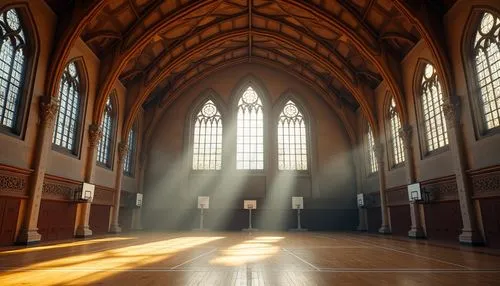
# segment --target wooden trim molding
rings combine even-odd
[[[22,197],[24,198],[28,196],[28,191],[29,177],[32,172],[32,170],[15,167],[2,164],[0,164],[0,196],[7,196]]]
[[[472,198],[475,199],[483,198],[500,197],[500,165],[474,170],[467,171],[468,176],[469,176],[472,188]]]
[[[94,196],[92,204],[104,205],[113,206],[114,196],[115,189],[102,186],[95,185],[95,189]]]

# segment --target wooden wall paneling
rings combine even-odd
[[[381,226],[382,222],[381,215],[381,211],[380,207],[375,207],[371,208],[367,208],[368,226],[368,231],[371,232],[378,232],[378,231]]]
[[[0,245],[10,245],[14,243],[18,217],[19,213],[20,203],[21,199],[16,198],[0,197]]]
[[[481,212],[481,216],[483,221],[483,225],[486,238],[486,244],[491,247],[500,248],[500,198],[493,198],[489,199],[480,199]]]
[[[89,224],[90,228],[94,235],[107,233],[109,230],[109,226],[110,214],[111,206],[107,205],[92,204],[90,213]]]
[[[42,241],[69,239],[74,237],[74,227],[76,212],[76,204],[71,202],[42,200],[40,208],[39,219],[38,224],[39,232],[42,236]]]
[[[456,242],[461,232],[462,224],[459,201],[447,201],[443,202],[438,202],[424,205],[427,236],[430,239],[443,240]]]
[[[128,207],[124,206],[126,207],[120,207],[119,216],[119,224],[123,232],[124,231],[129,231],[131,227],[132,222],[133,208]]]
[[[410,208],[409,205],[401,205],[397,206],[390,206],[391,226],[391,230],[393,235],[403,236],[407,236],[411,226]]]

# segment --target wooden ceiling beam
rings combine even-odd
[[[124,133],[122,139],[125,140],[139,110],[143,103],[158,85],[178,66],[182,65],[192,57],[207,49],[214,44],[219,44],[236,37],[247,34],[247,31],[238,31],[234,32],[227,32],[216,37],[207,42],[198,45],[192,49],[184,53],[177,56],[172,62],[153,78],[147,82],[143,81],[141,86],[136,90],[141,90],[135,98],[131,108],[128,112],[128,116],[125,121],[124,128]],[[356,99],[361,107],[362,112],[371,124],[376,124],[373,109],[367,100],[365,95],[373,92],[372,90],[360,84],[356,84],[350,81],[344,73],[326,59],[316,53],[312,52],[294,39],[288,38],[279,33],[259,30],[254,30],[254,35],[270,38],[293,47],[295,49],[315,60],[317,64],[324,65],[330,73],[337,77],[337,78]]]

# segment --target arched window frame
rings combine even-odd
[[[80,155],[81,143],[83,135],[83,125],[85,121],[84,115],[86,111],[87,89],[87,76],[85,64],[82,58],[77,58],[69,61],[65,67],[62,76],[59,80],[59,92],[58,90],[59,105],[58,112],[55,121],[54,132],[52,142],[53,150],[77,157]],[[67,69],[72,62],[75,66],[78,77],[78,82],[77,87],[79,88],[78,97],[78,111],[76,115],[76,120],[73,144],[71,149],[59,145],[55,143],[57,128],[59,117],[63,109],[62,105],[65,103],[61,99],[61,86],[63,78],[69,76]]]
[[[274,129],[274,133],[273,148],[276,153],[276,167],[279,172],[296,172],[306,174],[310,174],[312,165],[311,158],[312,151],[311,134],[310,136],[312,127],[311,128],[310,116],[305,105],[303,100],[292,91],[287,91],[280,99],[278,103],[273,109],[273,119],[272,125]],[[307,164],[305,169],[280,169],[279,163],[280,157],[279,139],[278,138],[279,134],[278,125],[281,119],[282,113],[285,107],[289,102],[293,102],[298,112],[301,116],[304,123],[305,131],[306,159],[306,164]],[[267,125],[265,121],[263,125]],[[266,142],[265,138],[263,142]]]
[[[226,124],[225,123],[225,109],[220,98],[216,92],[210,89],[203,92],[197,100],[193,106],[194,106],[189,113],[189,117],[187,121],[189,133],[189,146],[188,148],[190,156],[190,170],[193,172],[217,172],[223,169],[225,164],[224,159],[224,153],[226,148],[224,140]],[[194,161],[194,157],[195,133],[195,125],[198,119],[198,115],[210,100],[216,108],[220,118],[220,122],[222,125],[222,136],[221,141],[216,143],[221,145],[220,164],[220,168],[211,169],[207,168],[199,169],[193,167]]]
[[[500,134],[500,125],[490,129],[486,125],[486,121],[482,96],[478,75],[475,56],[476,54],[476,37],[480,28],[484,13],[489,13],[498,19],[500,19],[500,11],[496,10],[492,7],[474,7],[469,17],[462,39],[462,54],[467,85],[469,89],[469,99],[471,103],[470,106],[475,128],[476,139],[480,139],[491,135]],[[500,33],[500,22],[496,22],[497,26],[491,30]],[[497,35],[497,43],[500,43],[499,37]]]
[[[113,90],[108,97],[101,125],[102,136],[97,147],[97,155],[96,160],[97,164],[103,167],[107,168],[112,169],[114,164],[114,160],[115,146],[118,116],[118,110],[117,97],[116,90]]]
[[[24,139],[29,112],[29,109],[32,97],[32,93],[36,71],[36,67],[39,51],[39,41],[38,34],[35,22],[27,3],[17,3],[0,8],[0,15],[9,10],[14,9],[16,12],[20,22],[20,26],[24,35],[24,65],[21,77],[18,96],[17,97],[17,105],[15,114],[13,127],[10,127],[0,124],[0,132],[16,137],[20,139]]]
[[[384,106],[386,137],[387,144],[386,145],[387,152],[386,152],[389,159],[389,168],[397,168],[404,165],[406,160],[404,151],[404,147],[402,139],[399,135],[399,131],[402,125],[400,117],[397,111],[396,104],[393,95],[387,94],[386,98],[386,102]]]
[[[368,123],[366,126],[366,131],[364,135],[366,142],[366,166],[368,176],[375,174],[378,172],[378,165],[375,153],[375,138],[373,132],[370,125]]]
[[[270,109],[270,104],[268,100],[268,94],[264,86],[257,78],[252,75],[249,75],[242,79],[237,86],[238,88],[233,91],[233,101],[232,106],[234,114],[233,118],[236,129],[234,136],[235,136],[234,162],[236,171],[245,172],[249,172],[262,173],[267,171],[268,165],[268,146],[269,142],[268,125],[268,113]],[[237,158],[238,154],[237,149],[237,139],[238,141],[237,129],[239,102],[240,99],[248,87],[252,87],[259,97],[262,103],[263,117],[263,169],[238,169],[237,162],[238,162]]]
[[[137,151],[138,141],[138,128],[137,123],[135,123],[132,128],[129,132],[127,138],[127,146],[128,148],[124,158],[122,170],[123,174],[127,176],[132,177],[135,175],[135,171]]]
[[[414,87],[415,109],[417,116],[417,120],[418,124],[417,129],[418,130],[421,154],[421,158],[423,158],[445,152],[449,150],[449,141],[444,113],[442,107],[444,95],[445,96],[440,78],[434,65],[425,59],[419,59],[416,70],[414,80]],[[425,87],[434,84],[438,84],[440,88],[438,90],[441,95],[441,101],[437,103],[425,101]],[[433,123],[431,117],[433,116],[437,117],[434,118],[436,123],[442,122],[441,127],[437,127],[433,129],[428,129],[427,126]],[[425,68],[429,65],[434,69],[434,73],[429,76],[425,76]],[[443,145],[433,149],[429,144],[432,139],[433,141],[432,145]],[[427,136],[430,132],[432,137]],[[436,108],[439,114],[436,114]],[[434,110],[429,110],[434,108]]]

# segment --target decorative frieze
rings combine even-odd
[[[76,185],[71,185],[62,183],[50,182],[45,182],[43,183],[42,194],[42,198],[46,199],[50,199],[67,200],[69,201],[74,199],[74,193],[77,189],[80,186]]]
[[[408,194],[406,186],[402,186],[394,189],[386,190],[386,198],[388,206],[409,204]]]
[[[0,175],[0,194],[3,193],[13,193],[17,195],[25,195],[26,191],[26,184],[27,186],[26,178],[14,176],[6,175]]]
[[[94,194],[93,202],[91,203],[96,204],[109,205],[113,205],[114,194],[112,189],[104,189],[97,186],[96,186]]]
[[[500,196],[500,167],[497,167],[471,172],[470,176],[473,194],[473,198],[489,197]]]
[[[430,183],[422,183],[421,188],[430,193],[431,201],[441,201],[454,200],[458,200],[458,190],[456,182],[454,178]]]

